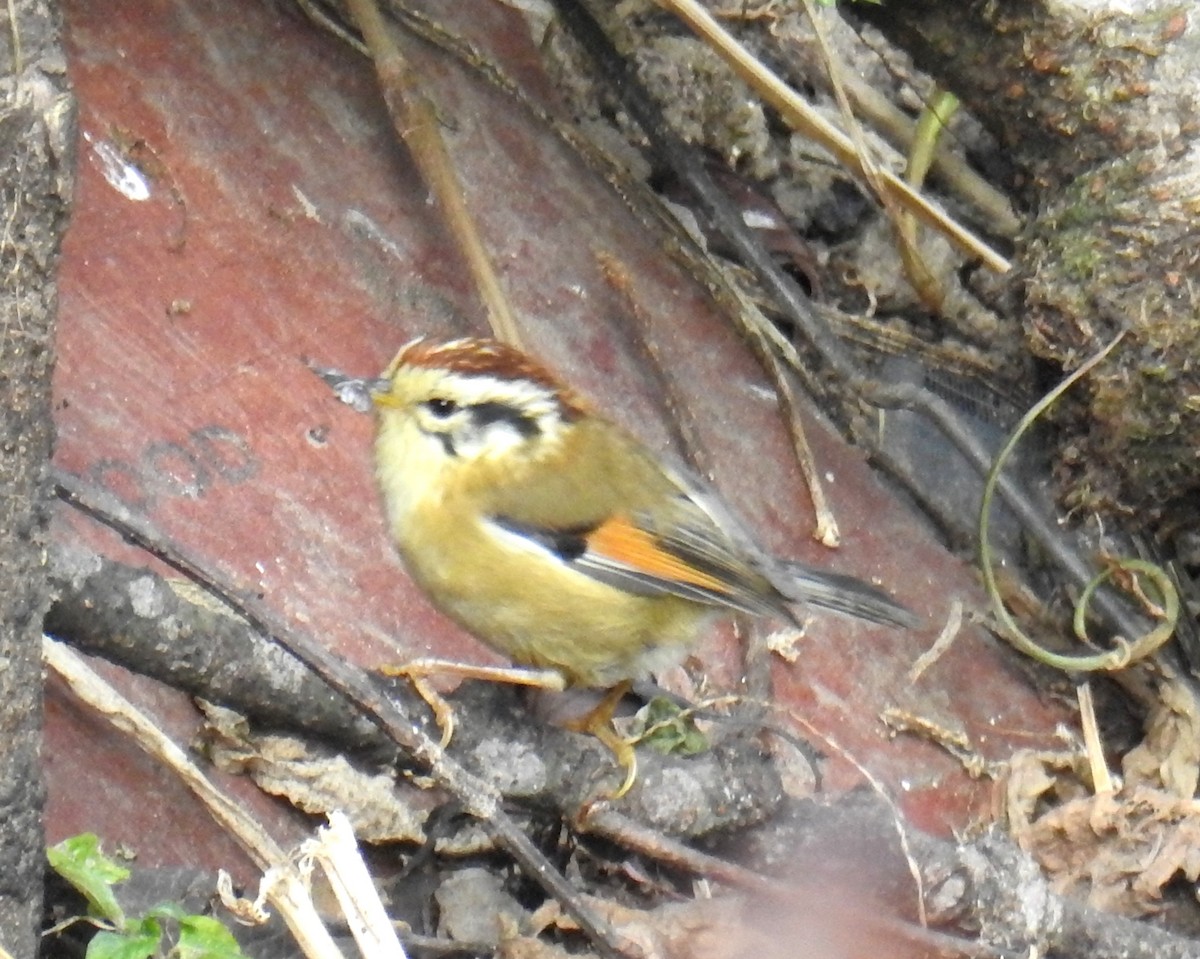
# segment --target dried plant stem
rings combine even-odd
[[[906,183],[919,190],[933,161],[940,133],[958,108],[958,99],[949,93],[940,90],[922,112],[909,156],[905,176]],[[896,219],[895,224],[900,241],[901,258],[910,283],[930,312],[940,311],[945,294],[938,280],[930,271],[921,256],[916,218],[910,211],[901,211]]]
[[[658,392],[667,413],[666,422],[676,444],[688,467],[698,475],[712,480],[715,475],[710,451],[704,443],[703,432],[678,383],[671,374],[671,365],[651,332],[651,318],[637,296],[630,273],[619,257],[605,250],[599,250],[593,255],[606,283],[618,294],[626,311],[637,327],[637,342],[658,382]]]
[[[1106,762],[1092,695],[1090,684],[1086,682],[1077,687],[1077,696],[1081,719],[1081,723],[1089,766],[1092,777],[1093,792],[1097,795],[1110,795],[1115,791],[1112,777]]]
[[[927,310],[934,315],[940,313],[944,296],[935,277],[925,262],[919,247],[915,218],[900,205],[890,191],[882,177],[882,168],[875,162],[874,153],[869,147],[862,127],[854,113],[843,82],[842,71],[827,38],[822,18],[813,0],[801,0],[812,27],[815,40],[823,60],[834,97],[853,145],[859,167],[871,190],[878,198],[895,234],[899,254],[910,284]],[[915,190],[920,189],[920,181],[914,182],[910,176],[904,181]]]
[[[696,849],[676,839],[634,821],[628,817],[607,807],[601,807],[588,811],[578,824],[586,833],[607,838],[627,849],[635,851],[657,862],[715,880],[730,886],[763,894],[778,890],[781,884],[755,871]]]
[[[416,71],[396,45],[374,0],[346,0],[373,58],[381,89],[397,131],[408,148],[424,181],[433,195],[452,234],[462,252],[488,312],[489,322],[495,337],[513,346],[522,346],[518,326],[465,201],[462,187],[440,132],[436,108],[423,91]]]
[[[19,78],[24,71],[24,63],[21,40],[20,25],[18,21],[15,0],[8,0],[7,4],[12,54],[12,65],[11,76]]]
[[[996,272],[1005,273],[1011,268],[1010,262],[961,225],[931,204],[894,174],[880,168],[868,170],[850,138],[831,124],[743,47],[695,0],[659,0],[660,4],[681,18],[702,38],[797,131],[819,143],[847,168],[869,182],[875,180],[883,185],[889,197],[901,207],[910,211],[928,226],[942,233],[969,256],[980,260]]]
[[[243,807],[220,791],[188,757],[186,753],[149,718],[89,667],[79,655],[58,641],[43,637],[43,659],[68,685],[76,696],[134,739],[143,750],[176,773],[205,806],[213,817],[242,847],[264,873],[270,872],[274,880],[268,891],[268,898],[279,911],[306,956],[316,959],[341,959],[342,954],[318,915],[299,871],[286,854]]]
[[[1022,221],[1013,210],[1011,200],[976,172],[960,156],[938,148],[933,159],[933,172],[948,189],[977,210],[993,235],[1015,237],[1022,227]],[[883,94],[865,81],[851,74],[841,77],[847,93],[859,114],[900,151],[907,153],[919,135],[910,118]]]
[[[805,735],[819,741],[822,746],[854,767],[864,778],[889,809],[898,838],[901,852],[905,859],[914,882],[917,914],[921,927],[928,927],[925,884],[921,871],[911,847],[908,826],[895,801],[882,782],[847,750],[828,734],[816,728],[813,724],[793,710],[780,711],[802,729]]]
[[[963,615],[963,605],[960,600],[955,599],[951,601],[945,624],[933,644],[915,660],[907,675],[907,681],[911,684],[915,684],[927,670],[937,662],[953,643],[961,631]]]
[[[798,464],[804,477],[813,509],[815,524],[812,535],[814,539],[830,549],[840,546],[840,528],[826,497],[820,474],[800,414],[801,405],[789,378],[789,373],[775,351],[763,350],[768,372],[776,389]]]
[[[361,953],[374,959],[406,959],[406,953],[397,935],[395,927],[386,912],[377,887],[367,868],[349,820],[345,813],[336,810],[329,814],[329,825],[317,829],[317,838],[306,843],[303,852],[321,866],[328,879]]]

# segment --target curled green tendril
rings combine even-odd
[[[1124,662],[1112,668],[1120,668],[1143,659],[1164,645],[1172,636],[1178,623],[1180,611],[1180,600],[1178,592],[1170,578],[1161,567],[1141,559],[1127,558],[1116,560],[1087,584],[1076,606],[1073,625],[1076,636],[1083,642],[1088,642],[1086,627],[1086,617],[1087,607],[1094,592],[1101,584],[1111,578],[1118,570],[1142,574],[1149,579],[1158,595],[1158,601],[1162,607],[1159,624],[1133,643],[1118,638],[1119,648],[1114,653],[1120,651],[1125,658]]]
[[[1138,559],[1119,560],[1091,580],[1085,588],[1076,607],[1074,621],[1076,635],[1083,641],[1087,641],[1085,622],[1088,604],[1096,589],[1119,569],[1143,574],[1151,580],[1163,606],[1162,621],[1152,630],[1132,643],[1118,636],[1113,649],[1100,653],[1084,655],[1065,655],[1052,652],[1037,644],[1021,630],[1003,603],[997,588],[989,544],[990,513],[994,491],[1005,463],[1020,439],[1029,428],[1064,392],[1105,358],[1123,338],[1125,331],[1121,331],[1101,350],[1068,376],[1025,414],[998,454],[986,479],[981,504],[979,531],[981,568],[986,588],[995,612],[1015,647],[1037,661],[1062,670],[1084,672],[1121,669],[1157,650],[1171,637],[1177,624],[1180,607],[1178,594],[1166,573],[1154,564]]]

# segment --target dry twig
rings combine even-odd
[[[418,74],[396,45],[374,0],[346,0],[374,61],[381,89],[397,131],[408,148],[465,258],[486,307],[494,337],[514,346],[522,345],[518,326],[466,203],[461,183],[440,133],[436,109],[422,89]]]
[[[793,128],[816,141],[832,153],[847,169],[855,172],[866,181],[881,183],[890,198],[902,208],[910,211],[930,227],[942,233],[971,258],[980,259],[993,270],[1004,274],[1011,268],[1009,262],[961,225],[933,206],[899,178],[884,169],[868,170],[850,138],[823,118],[772,72],[743,48],[706,10],[693,0],[658,0],[662,5],[678,16],[701,37],[767,102],[776,109]]]
[[[43,640],[43,656],[47,664],[64,679],[76,696],[134,739],[143,750],[176,773],[205,806],[216,821],[231,834],[264,873],[272,878],[266,895],[280,912],[306,956],[316,959],[340,959],[341,954],[311,901],[306,882],[288,856],[241,805],[216,788],[180,747],[149,718],[91,669],[77,654],[61,643],[46,636]]]

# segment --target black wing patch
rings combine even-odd
[[[495,524],[508,531],[524,537],[553,553],[567,563],[573,563],[587,552],[587,535],[596,528],[596,524],[591,524],[557,530],[544,527],[503,517],[491,517]]]

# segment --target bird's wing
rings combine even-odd
[[[682,498],[665,518],[641,513],[611,515],[596,523],[565,529],[553,529],[495,516],[493,522],[512,533],[516,533],[550,551],[571,568],[620,589],[641,595],[674,595],[707,604],[732,608],[760,615],[793,618],[783,595],[732,547],[731,542],[688,500]]]
[[[665,468],[673,482],[685,492],[692,508],[707,517],[708,523],[694,522],[683,526],[679,531],[696,539],[690,550],[703,554],[706,548],[737,557],[763,578],[769,581],[772,598],[782,604],[808,605],[838,612],[871,622],[896,627],[911,628],[919,625],[919,620],[911,611],[879,589],[853,576],[814,567],[794,561],[777,559],[763,554],[741,524],[702,480],[675,464],[670,464]],[[704,535],[717,533],[717,543],[704,543]]]
[[[677,466],[652,460],[631,442],[615,449],[614,459],[621,467],[607,470],[607,482],[599,483],[577,471],[544,472],[536,485],[524,484],[518,496],[493,498],[490,517],[497,526],[547,550],[572,569],[622,590],[641,595],[673,595],[708,604],[799,623],[791,606],[809,604],[889,625],[912,625],[912,614],[880,591],[851,577],[775,560],[763,553],[702,479]]]

